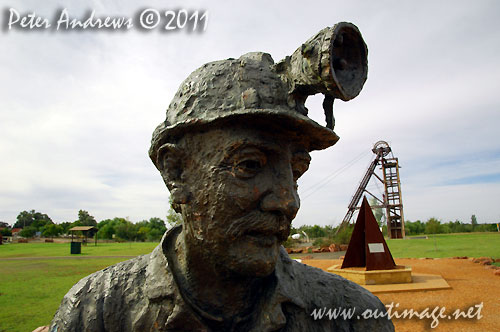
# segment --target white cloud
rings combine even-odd
[[[126,216],[135,221],[166,214],[168,194],[158,173],[147,157],[152,130],[165,117],[165,110],[178,87],[188,74],[206,62],[240,55],[250,51],[267,51],[277,61],[292,52],[316,32],[339,21],[350,21],[358,25],[369,47],[369,78],[359,97],[347,103],[335,103],[336,131],[342,138],[333,149],[314,153],[311,167],[299,184],[302,192],[362,154],[362,158],[319,189],[304,194],[301,209],[294,224],[328,224],[341,221],[347,209],[347,205],[370,161],[372,144],[379,139],[388,140],[400,160],[406,218],[413,220],[433,217],[469,221],[472,212],[484,223],[499,220],[491,197],[498,197],[498,182],[473,181],[475,177],[499,173],[500,149],[496,135],[500,122],[497,82],[500,76],[497,60],[500,49],[500,27],[496,15],[499,5],[493,1],[349,2],[320,1],[307,6],[301,1],[206,2],[200,1],[152,1],[147,5],[160,10],[181,8],[210,10],[209,28],[203,33],[169,33],[129,31],[120,33],[98,32],[1,31],[0,36],[4,51],[0,54],[1,81],[0,86],[0,219],[13,224],[19,211],[33,209],[49,214],[56,221],[75,220],[79,209],[86,209],[99,220],[116,216]],[[22,12],[31,11],[50,17],[63,7],[78,18],[88,9],[95,9],[98,15],[135,15],[142,7],[131,1],[82,2],[60,1],[26,1],[14,8]],[[321,97],[314,97],[307,103],[312,117],[322,124]],[[474,183],[452,185],[465,177]]]

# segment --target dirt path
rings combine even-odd
[[[412,266],[413,272],[433,274],[440,274],[452,288],[447,290],[377,294],[383,303],[387,305],[393,302],[395,307],[399,302],[398,312],[402,313],[404,309],[413,309],[419,312],[429,307],[429,313],[437,306],[446,308],[444,313],[447,317],[457,309],[467,312],[469,308],[482,303],[483,307],[480,312],[483,317],[479,319],[462,319],[447,318],[439,319],[438,327],[430,328],[432,319],[393,319],[397,332],[432,331],[444,332],[449,331],[457,332],[461,331],[474,332],[493,332],[500,331],[500,277],[493,274],[492,270],[487,268],[468,259],[395,259],[398,265]],[[325,260],[314,259],[301,261],[306,264],[324,269],[341,262],[338,260]],[[478,308],[474,308],[473,313],[477,312]]]

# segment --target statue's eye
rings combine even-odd
[[[245,178],[250,178],[256,175],[261,170],[264,165],[265,161],[261,159],[257,158],[255,159],[246,159],[239,162],[234,166],[235,173],[238,177]]]
[[[228,159],[224,163],[227,167],[228,165],[234,177],[235,176],[242,179],[248,179],[253,177],[260,173],[264,167],[267,163],[267,156],[266,152],[262,149],[257,147],[251,146],[245,146],[238,149],[233,153],[229,154]]]
[[[239,167],[244,168],[248,170],[258,170],[261,166],[260,161],[256,160],[246,160],[238,165]]]
[[[293,174],[294,181],[296,181],[308,170],[311,158],[310,158],[309,154],[305,153],[297,153],[297,154],[293,156],[291,165]]]

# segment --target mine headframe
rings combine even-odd
[[[388,143],[384,141],[379,141],[374,144],[372,151],[375,155],[375,157],[368,168],[349,204],[347,212],[337,232],[345,226],[350,223],[355,211],[359,209],[359,204],[364,193],[366,193],[377,200],[380,205],[372,205],[372,208],[384,208],[386,217],[388,234],[389,238],[405,238],[405,233],[402,198],[401,191],[401,183],[399,173],[399,167],[398,158],[394,157],[392,150]],[[373,194],[366,189],[369,182],[372,176],[384,184],[384,193],[381,198]],[[377,166],[380,166],[381,176],[376,173]]]

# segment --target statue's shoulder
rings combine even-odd
[[[317,302],[318,305],[345,305],[366,308],[381,308],[383,306],[379,299],[366,289],[338,275],[326,272],[318,268],[303,264],[299,262],[292,260],[291,265],[292,265],[295,277],[303,287],[300,287],[305,290],[304,294],[308,297],[314,297],[313,302]],[[314,290],[312,293],[310,290]]]
[[[121,262],[94,273],[82,279],[72,287],[66,296],[75,296],[81,299],[87,297],[97,298],[112,295],[116,295],[121,292],[130,287],[142,283],[142,278],[145,274],[151,254],[147,254],[125,261]]]
[[[284,264],[288,265],[288,275],[291,275],[290,282],[293,287],[297,297],[299,297],[303,303],[304,309],[310,319],[315,319],[328,320],[328,310],[345,310],[346,314],[352,313],[352,317],[339,317],[345,322],[342,323],[337,320],[336,324],[340,326],[347,324],[352,331],[364,331],[368,330],[373,331],[389,332],[394,330],[392,322],[385,317],[378,319],[364,319],[362,314],[366,312],[376,312],[382,314],[386,313],[386,309],[383,303],[374,295],[364,288],[342,277],[311,266],[306,265],[291,259],[288,256],[282,259]],[[322,317],[315,317],[315,313]]]
[[[139,300],[145,291],[144,287],[147,269],[152,254],[146,254],[108,267],[92,274],[82,279],[73,286],[64,297],[58,310],[55,315],[51,325],[51,331],[79,331],[83,330],[102,331],[109,330],[105,325],[120,323],[112,321],[119,317],[126,319],[127,315],[120,315],[125,309]]]

